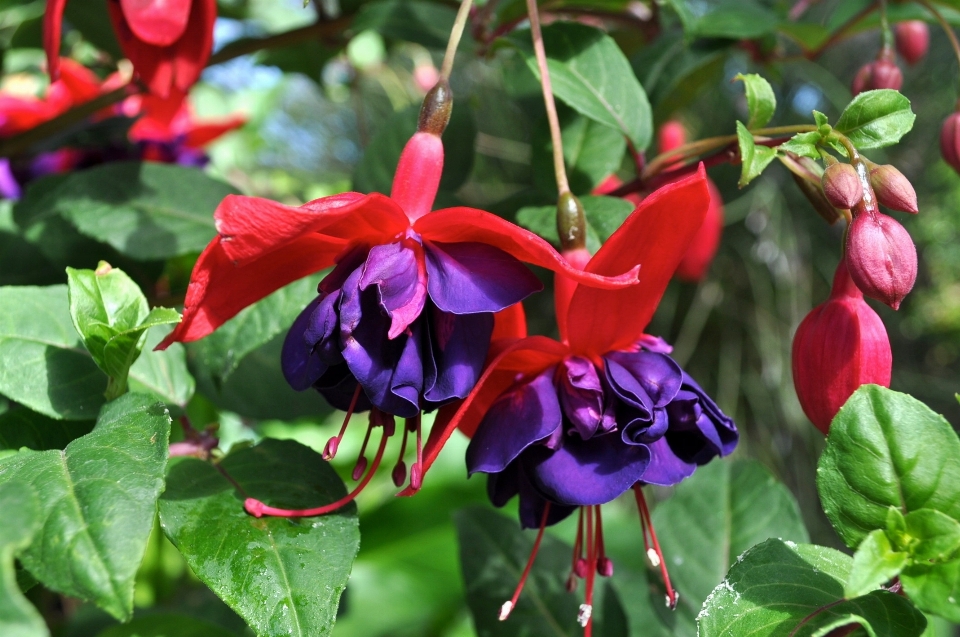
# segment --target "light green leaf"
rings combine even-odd
[[[152,394],[168,405],[185,407],[194,394],[196,381],[187,369],[186,348],[180,343],[173,343],[164,351],[153,350],[170,330],[165,328],[148,331],[142,354],[130,368],[129,383],[131,391]]]
[[[275,506],[303,508],[334,502],[347,494],[342,482],[319,454],[296,442],[267,439],[257,446],[230,453],[219,465],[223,473],[207,462],[186,458],[170,466],[166,490],[160,502],[160,521],[165,534],[176,545],[196,575],[244,619],[260,637],[320,637],[331,633],[339,601],[358,549],[359,535],[355,504],[351,504],[325,516],[301,518],[252,517],[243,507],[244,497],[255,497]],[[224,475],[228,475],[245,491],[241,495]]]
[[[960,558],[936,564],[916,564],[905,569],[901,575],[901,580],[904,590],[917,607],[926,612],[938,615],[955,623],[960,623]]]
[[[733,78],[744,82],[748,106],[749,116],[747,128],[751,130],[765,126],[774,115],[776,108],[776,99],[772,88],[768,81],[758,74],[744,74],[740,73]]]
[[[920,562],[932,561],[937,562],[952,559],[960,548],[960,522],[938,511],[931,509],[919,509],[909,513],[904,517],[905,527],[902,539],[903,547],[910,555],[913,561]]]
[[[630,139],[637,150],[645,150],[651,141],[653,125],[650,106],[645,93],[622,51],[613,39],[598,29],[577,23],[558,22],[543,28],[543,37],[548,59],[548,67],[554,95],[583,115],[617,130]],[[539,71],[528,31],[520,31],[509,35],[508,40],[521,51],[531,71],[539,78]]]
[[[906,513],[923,508],[936,509],[960,521],[960,455],[960,441],[949,424],[925,405],[908,395],[892,391],[876,385],[865,385],[858,389],[841,409],[831,425],[826,447],[818,466],[817,485],[825,513],[845,543],[853,549],[874,529],[886,528],[889,507],[895,507]]]
[[[626,151],[626,140],[619,131],[570,111],[564,108],[561,121],[564,158],[571,190],[576,195],[588,194],[618,169]],[[543,192],[554,197],[557,191],[553,165],[552,146],[546,121],[542,120],[542,125],[535,130],[532,142],[533,150],[531,160],[534,184]]]
[[[815,110],[812,113],[816,124],[818,128],[828,125],[829,121],[826,115],[819,111]]]
[[[915,116],[910,107],[910,101],[895,90],[883,89],[859,93],[844,110],[834,127],[839,132],[847,136],[855,147],[862,150],[866,149],[881,148],[895,144],[912,129]]]
[[[852,569],[845,585],[845,597],[851,599],[867,593],[878,588],[899,574],[908,561],[907,553],[894,551],[884,531],[879,529],[870,533],[861,543],[854,555]]]
[[[5,637],[48,637],[49,633],[45,623],[37,610],[23,595],[17,582],[14,565],[15,556],[29,545],[40,526],[40,504],[37,493],[31,486],[19,481],[2,481],[0,485],[0,510],[5,518],[0,526],[0,633]]]
[[[791,139],[777,147],[778,150],[790,152],[816,160],[820,160],[820,154],[817,149],[817,145],[821,139],[820,133],[816,131],[795,134]]]
[[[737,125],[737,133],[742,165],[741,176],[738,184],[740,188],[744,187],[763,172],[763,170],[776,158],[776,149],[765,146],[756,146],[752,135],[746,127],[738,120]]]
[[[19,480],[34,486],[40,498],[42,526],[33,543],[20,557],[24,566],[49,588],[73,596],[93,601],[118,619],[128,619],[132,613],[134,578],[143,557],[156,514],[156,501],[163,487],[163,473],[167,460],[170,419],[164,408],[148,396],[128,393],[105,406],[93,432],[70,443],[64,451],[23,451],[0,462],[0,481]]]

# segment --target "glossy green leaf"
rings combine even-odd
[[[145,297],[136,283],[120,270],[114,268],[102,261],[96,270],[78,270],[67,267],[68,293],[71,315],[74,325],[95,362],[108,376],[107,399],[112,399],[126,392],[129,369],[139,356],[148,330],[153,327],[178,323],[181,317],[175,310],[164,308],[150,309]]]
[[[960,547],[960,522],[938,511],[931,509],[920,509],[908,513],[904,518],[905,528],[901,541],[903,545],[901,550],[906,550],[914,561],[918,562],[950,560],[955,557]]]
[[[956,623],[960,623],[960,559],[955,559],[950,561],[936,564],[916,564],[905,569],[900,576],[904,591],[921,610],[938,615]]]
[[[778,538],[800,542],[808,541],[808,535],[801,518],[798,505],[789,490],[756,461],[717,461],[698,469],[693,476],[679,485],[672,497],[653,510],[653,519],[673,584],[680,594],[680,610],[676,621],[682,624],[689,623],[711,591],[719,583],[740,554],[752,546],[768,538]]]
[[[817,149],[817,145],[821,139],[820,133],[816,131],[795,134],[791,139],[777,147],[779,150],[793,153],[813,159],[819,160],[821,156]]]
[[[895,144],[912,129],[915,118],[908,99],[895,90],[881,89],[861,93],[854,98],[842,113],[835,126],[835,130],[847,136],[856,148],[863,149],[881,148]]]
[[[129,383],[131,391],[152,394],[167,404],[184,407],[194,394],[195,388],[195,380],[187,368],[186,349],[181,343],[173,343],[166,350],[158,351],[153,350],[170,330],[163,327],[148,331],[142,354],[130,369]]]
[[[554,93],[562,101],[585,116],[619,131],[631,141],[637,150],[645,150],[651,141],[653,124],[650,105],[644,91],[622,51],[613,39],[598,29],[577,23],[558,22],[543,28],[543,37],[548,59],[548,68]],[[539,79],[539,73],[528,31],[520,31],[509,36],[509,41],[522,52],[530,69]]]
[[[153,614],[136,618],[129,623],[110,627],[97,635],[97,637],[237,637],[234,633],[214,624],[192,617],[184,615],[164,614]]]
[[[95,417],[102,403],[106,380],[83,346],[73,326],[68,307],[66,285],[44,287],[0,287],[0,360],[0,393],[40,413],[54,418],[74,420],[88,420]]]
[[[90,432],[94,425],[93,421],[81,421],[57,420],[22,407],[18,407],[0,414],[0,450],[27,448],[39,451],[51,449],[62,449],[73,440]]]
[[[156,501],[163,487],[163,473],[166,464],[170,419],[165,409],[150,396],[127,394],[104,406],[93,432],[70,443],[64,451],[23,451],[0,462],[0,481],[21,480],[32,485],[40,496],[42,526],[33,543],[20,557],[24,566],[50,589],[92,601],[119,619],[127,619],[132,613],[134,578],[143,556],[156,513]]]
[[[237,191],[224,183],[211,178],[198,169],[152,162],[115,162],[71,173],[43,198],[44,207],[38,211],[23,208],[16,210],[18,215],[35,218],[37,214],[60,214],[85,235],[108,244],[123,254],[138,260],[163,259],[201,251],[215,235],[213,213],[222,198]]]
[[[744,82],[748,107],[749,116],[747,128],[751,130],[765,126],[774,115],[776,108],[776,99],[772,88],[768,81],[758,74],[744,74],[740,73],[733,78]]]
[[[619,168],[626,150],[626,140],[619,131],[567,110],[561,120],[564,157],[571,191],[578,196],[588,194]],[[531,162],[534,184],[548,196],[555,197],[557,190],[553,164],[552,144],[545,118],[534,134]]]
[[[1,481],[0,486],[0,506],[4,519],[0,527],[0,633],[5,637],[45,637],[49,635],[46,625],[36,608],[22,594],[15,575],[14,559],[17,554],[28,546],[39,529],[41,521],[40,503],[36,490],[21,481]]]
[[[923,508],[932,508],[960,520],[960,445],[957,435],[945,420],[922,403],[908,395],[892,391],[876,385],[865,385],[858,389],[841,409],[831,425],[826,448],[820,459],[817,474],[817,485],[825,513],[847,546],[855,547],[874,529],[885,528],[889,507],[895,507],[906,513]]]
[[[742,188],[749,184],[752,180],[759,176],[763,171],[776,157],[776,149],[755,144],[753,136],[743,124],[737,121],[737,134],[742,165],[741,170],[741,175],[738,185]]]
[[[547,534],[543,538],[535,561],[518,602],[507,620],[501,622],[498,618],[502,604],[511,598],[532,549],[536,531],[521,531],[518,521],[499,514],[485,507],[474,506],[458,511],[455,516],[467,600],[479,637],[576,637],[584,632],[577,622],[582,592],[570,593],[564,588],[570,569],[572,547]],[[626,617],[612,586],[598,578],[598,595],[594,602],[593,615],[594,621],[593,634],[602,637],[625,637],[629,634]],[[642,599],[630,603],[645,603]]]
[[[171,465],[160,507],[161,526],[169,539],[176,545],[195,574],[244,619],[260,637],[317,637],[330,634],[337,612],[339,600],[358,549],[359,537],[355,505],[350,504],[326,516],[303,518],[256,518],[246,513],[242,504],[246,496],[258,498],[274,506],[301,508],[314,507],[335,501],[347,493],[341,480],[319,454],[296,442],[267,439],[260,444],[231,453],[219,464],[222,472],[208,462],[187,458]],[[229,475],[245,492],[240,494],[224,474]]]
[[[748,637],[823,637],[835,629],[853,624],[861,625],[871,637],[920,637],[926,626],[926,618],[903,597],[887,591],[875,591],[851,600],[843,600],[843,585],[851,568],[851,558],[837,551],[821,546],[788,543],[775,539],[770,539],[750,549],[732,566],[728,575],[705,602],[698,618],[699,636],[706,637],[733,635]]]
[[[879,529],[870,533],[861,543],[854,556],[851,571],[845,586],[845,597],[852,598],[865,594],[878,588],[898,575],[908,561],[907,553],[894,550],[885,532]]]

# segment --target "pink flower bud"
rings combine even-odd
[[[707,183],[710,196],[710,204],[700,228],[692,240],[677,268],[676,275],[682,280],[690,282],[700,282],[705,276],[719,247],[724,223],[724,214],[723,201],[720,193],[713,181],[708,178]]]
[[[668,152],[686,144],[686,133],[682,123],[674,119],[663,124],[658,133],[658,143],[660,153]]]
[[[895,31],[896,47],[898,52],[910,65],[914,65],[926,55],[929,45],[929,29],[927,24],[920,20],[912,20],[896,24]]]
[[[918,213],[918,208],[916,192],[907,178],[897,169],[891,165],[882,165],[870,170],[870,183],[874,190],[879,203],[893,210],[915,214]]]
[[[435,66],[429,61],[416,65],[413,72],[413,77],[415,85],[424,93],[426,93],[435,86],[439,79],[439,73]]]
[[[846,246],[846,262],[851,278],[865,295],[884,303],[897,310],[901,302],[914,285],[917,274],[917,255],[915,246],[908,232],[893,218],[878,212],[865,211],[855,217],[848,231]]]
[[[841,209],[851,209],[863,199],[863,187],[856,170],[852,165],[844,163],[835,163],[826,168],[822,177],[822,184],[825,196],[834,207]]]
[[[960,112],[954,112],[945,119],[941,131],[940,142],[942,155],[945,161],[956,171],[960,174]]]
[[[898,90],[902,87],[903,77],[901,71],[893,60],[879,59],[862,66],[856,75],[852,84],[852,91],[854,95],[870,90],[881,89],[891,89]]]
[[[792,362],[795,389],[804,412],[817,428],[826,434],[833,418],[852,393],[862,384],[873,383],[888,387],[891,379],[892,357],[888,336],[881,319],[867,303],[849,275],[845,264],[842,260],[836,271],[831,293],[827,301],[813,309],[800,324],[793,341]]]

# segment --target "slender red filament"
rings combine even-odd
[[[355,409],[362,388],[360,384],[358,383],[340,430],[337,436],[331,438],[325,447],[323,454],[323,458],[328,461],[334,458],[337,452],[340,443],[345,433],[352,415]]]
[[[359,480],[366,470],[367,466],[367,461],[365,453],[371,434],[373,427],[373,422],[371,421],[368,426],[362,446],[351,476],[354,481]],[[387,433],[384,429],[384,438],[387,438]]]
[[[597,505],[596,510],[597,536],[598,553],[597,564],[597,572],[600,576],[607,577],[611,577],[613,573],[613,565],[611,560],[605,555],[605,550],[601,512],[601,507]]]
[[[585,603],[580,606],[577,620],[584,629],[584,637],[590,637],[592,632],[593,593],[597,568],[597,551],[598,547],[597,534],[599,530],[594,523],[594,509],[598,510],[600,506],[587,506],[586,511],[586,522],[587,566],[585,599]]]
[[[418,413],[415,419],[416,425],[416,463],[411,467],[410,474],[410,487],[415,492],[421,488],[422,484],[423,453],[422,438],[421,413]]]
[[[389,437],[387,429],[385,428],[372,466],[360,483],[347,495],[333,503],[310,509],[304,509],[296,510],[271,507],[254,498],[246,498],[244,505],[247,512],[258,518],[264,515],[283,517],[306,517],[322,515],[332,512],[353,501],[368,483],[376,471],[381,461]]]
[[[398,460],[392,472],[392,479],[396,487],[401,487],[406,478],[406,465],[404,459],[407,443],[409,427],[405,426],[403,428],[403,436]]]
[[[511,600],[504,603],[501,608],[499,616],[500,621],[506,620],[509,616],[516,604],[531,570],[540,546],[546,525],[550,509],[550,503],[548,500],[545,504],[537,536],[525,567]]]
[[[577,586],[577,579],[582,577],[583,566],[585,562],[583,559],[583,534],[584,516],[583,507],[579,507],[578,519],[576,536],[573,551],[571,567],[571,571],[567,581],[566,587],[569,592],[573,592]]]
[[[663,556],[652,522],[648,508],[640,485],[633,486],[641,519],[641,523],[644,534],[645,545],[649,546],[646,541],[646,535],[649,534],[658,563],[653,566],[659,566],[666,589],[667,593],[667,604],[671,610],[675,610],[678,600],[678,595],[672,586],[667,569],[666,562]]]

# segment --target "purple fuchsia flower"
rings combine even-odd
[[[711,201],[703,169],[699,174],[667,185],[648,197],[591,259],[585,252],[565,255],[570,262],[584,264],[584,271],[599,274],[640,265],[640,283],[632,289],[595,291],[557,275],[556,303],[561,342],[537,335],[493,343],[495,354],[475,388],[464,401],[441,408],[428,445],[428,468],[432,447],[458,427],[473,438],[467,451],[468,472],[488,474],[488,495],[497,507],[518,495],[521,526],[540,530],[528,571],[544,528],[579,510],[580,520],[568,587],[575,588],[578,576],[586,579],[586,599],[578,619],[590,635],[594,575],[610,576],[614,567],[604,550],[600,506],[632,489],[637,499],[646,549],[653,565],[661,567],[671,607],[676,601],[640,487],[646,484],[673,485],[692,475],[697,467],[733,451],[739,438],[735,424],[669,355],[671,348],[662,340],[643,333],[672,275],[696,233]],[[505,620],[518,600],[525,575],[511,600],[504,604],[500,617]]]
[[[374,428],[382,427],[382,437],[368,472],[364,444],[353,475],[362,482],[343,500],[312,510],[281,510],[252,499],[245,506],[252,515],[310,516],[333,511],[352,499],[365,486],[380,463],[389,437],[395,433],[394,416],[406,419],[394,479],[398,487],[407,478],[404,457],[408,433],[416,433],[416,461],[410,471],[410,489],[415,492],[421,485],[423,458],[420,412],[467,396],[479,378],[494,330],[494,314],[513,306],[542,286],[523,261],[564,273],[581,284],[612,288],[633,286],[638,281],[635,267],[610,278],[571,267],[546,241],[490,213],[462,206],[431,212],[441,176],[444,152],[440,137],[449,116],[450,90],[443,82],[425,98],[419,129],[403,150],[390,195],[345,193],[312,201],[298,208],[255,197],[228,196],[214,213],[219,234],[198,258],[187,293],[182,321],[160,346],[202,338],[244,308],[288,283],[335,264],[333,269],[319,284],[318,295],[295,320],[282,346],[283,373],[294,390],[317,389],[332,405],[348,412],[339,434],[327,443],[325,457],[333,458],[354,411],[370,410],[366,441]]]

